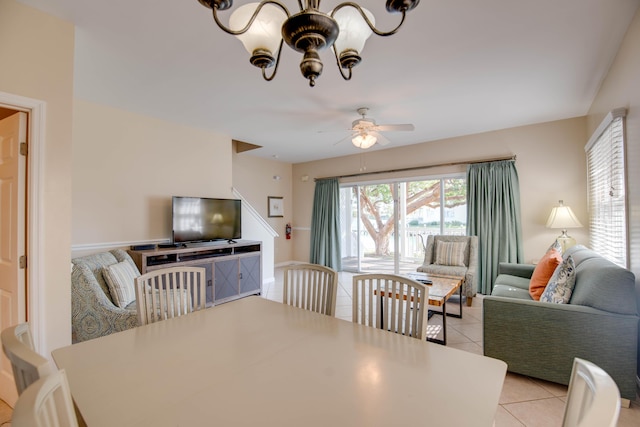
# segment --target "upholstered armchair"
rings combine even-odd
[[[442,275],[464,277],[463,281],[461,295],[466,296],[467,306],[471,306],[472,299],[476,294],[477,288],[478,240],[478,236],[428,235],[425,247],[425,257],[423,265],[417,268],[417,271],[437,275]]]
[[[127,262],[138,272],[137,267],[127,252],[117,249],[108,252],[104,252],[72,259],[73,264],[71,281],[72,315],[72,336],[73,342],[79,342],[132,328],[138,326],[138,318],[135,300],[123,308],[116,306],[113,301],[107,284],[103,275],[103,267],[109,266],[122,262]]]

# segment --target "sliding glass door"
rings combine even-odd
[[[342,186],[341,193],[342,234],[342,263],[344,271],[369,272],[386,272],[398,274],[413,271],[423,262],[425,237],[430,234],[457,234],[464,235],[466,231],[466,182],[464,177],[458,177],[365,184],[353,184]]]

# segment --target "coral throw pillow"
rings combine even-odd
[[[529,289],[529,293],[534,300],[539,300],[556,268],[562,263],[562,257],[560,251],[553,247],[551,247],[537,264],[530,280]]]

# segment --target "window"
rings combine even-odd
[[[613,262],[626,268],[628,261],[627,236],[625,151],[624,142],[624,118],[626,114],[626,109],[618,109],[610,112],[593,135],[585,148],[587,155],[587,159],[590,237],[591,248]]]
[[[464,176],[456,175],[448,177],[434,177],[430,179],[414,180],[401,179],[397,181],[354,184],[346,184],[341,187],[342,265],[345,271],[385,271],[395,273],[413,271],[424,262],[424,243],[428,234],[466,235],[466,180]]]

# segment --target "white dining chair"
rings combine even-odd
[[[138,316],[140,325],[144,325],[158,321],[180,316],[206,308],[205,278],[205,268],[197,267],[180,266],[151,271],[140,276],[135,279]]]
[[[569,385],[562,427],[616,427],[621,404],[619,390],[613,379],[602,369],[593,363],[579,358],[575,358]]]
[[[429,291],[428,286],[403,276],[388,274],[365,274],[353,276],[352,313],[352,319],[354,323],[358,323],[398,333],[420,339],[426,339]]]
[[[291,265],[284,268],[283,303],[334,317],[335,312],[338,282],[338,273],[334,270],[325,266],[314,264],[305,263]]]
[[[3,351],[11,363],[16,386],[19,396],[31,384],[41,378],[55,371],[53,366],[50,361],[36,352],[34,346],[29,324],[27,323],[22,323],[3,330],[0,335],[0,339],[2,343]]]
[[[30,385],[18,399],[13,412],[11,423],[12,427],[78,427],[78,421],[75,414],[73,403],[65,371],[60,370],[51,373]]]

